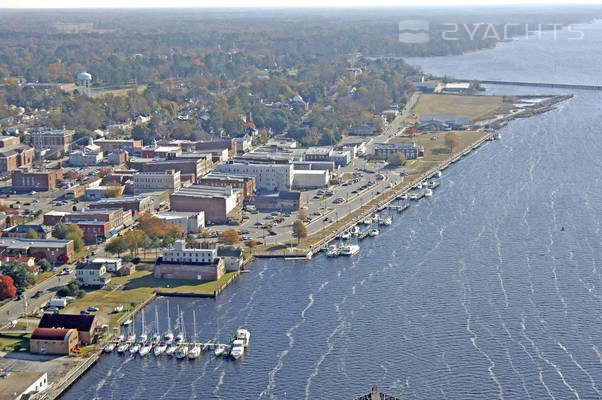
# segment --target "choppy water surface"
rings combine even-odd
[[[367,392],[374,384],[386,393],[403,398],[503,399],[597,399],[602,397],[602,313],[600,219],[602,214],[601,163],[602,92],[577,91],[575,97],[549,113],[513,122],[502,130],[503,140],[487,144],[443,172],[442,183],[432,199],[423,199],[401,215],[394,213],[394,226],[383,228],[378,238],[363,240],[360,254],[352,258],[327,259],[323,254],[310,261],[258,261],[216,300],[170,299],[172,316],[180,306],[186,317],[187,335],[192,335],[192,309],[196,311],[199,338],[228,338],[239,325],[251,330],[251,351],[236,363],[206,355],[193,362],[164,358],[106,355],[62,397],[66,399],[98,398],[107,399],[269,398],[294,399],[350,398]],[[596,40],[580,43],[582,51],[574,52],[575,42],[539,43],[545,54],[555,51],[557,82],[601,84],[598,76],[584,76],[563,53],[568,47],[587,69],[599,65],[596,41],[602,38],[598,24],[589,29]],[[533,67],[518,77],[504,65],[488,64],[495,71],[487,77],[529,80],[550,72],[533,42],[508,43],[485,54]],[[439,59],[435,70],[429,60],[420,60],[426,71],[469,77],[478,53]],[[154,326],[154,306],[159,308],[162,329],[166,328],[166,299],[160,299],[146,309],[147,325]],[[553,93],[544,89],[496,87],[498,93]],[[524,59],[525,46],[531,46],[528,59]]]

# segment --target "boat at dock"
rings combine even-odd
[[[114,313],[118,313],[122,312],[123,308],[123,305],[119,304],[121,305],[116,306],[113,311]]]
[[[109,343],[105,346],[104,351],[106,353],[110,353],[114,351],[115,347],[115,343]]]
[[[124,342],[120,344],[119,345],[117,348],[117,352],[121,354],[127,352],[130,346],[130,342]]]
[[[345,231],[341,236],[342,239],[347,240],[351,238],[351,233],[349,231]]]
[[[155,346],[153,351],[155,356],[159,356],[165,352],[167,348],[167,344],[163,341],[161,341]]]
[[[195,312],[193,309],[193,328],[194,332],[193,337],[194,343],[192,347],[189,350],[187,355],[188,359],[195,359],[199,357],[200,356],[201,348],[197,341],[198,340],[196,332],[196,321]]]
[[[174,354],[179,346],[173,342],[166,348],[165,353],[167,355],[174,355]]]
[[[379,230],[375,228],[370,231],[369,236],[374,237],[379,235]]]
[[[218,345],[217,345],[214,351],[214,355],[217,357],[223,355],[226,349],[225,345],[221,344],[220,344]]]
[[[440,170],[438,171],[437,171],[435,175],[439,178],[443,177],[442,176],[442,172]]]
[[[350,245],[344,246],[342,250],[341,251],[341,255],[348,256],[352,256],[358,253],[360,249],[360,247],[361,246],[352,244]]]
[[[397,197],[398,200],[407,200],[408,198],[408,194],[405,192],[403,193],[398,196]]]
[[[244,353],[244,349],[243,340],[237,339],[238,340],[234,340],[232,344],[232,348],[230,352],[230,356],[235,360],[238,360]]]
[[[152,343],[150,340],[146,340],[140,347],[139,352],[138,352],[140,356],[145,356],[149,354],[152,349]]]
[[[353,226],[351,231],[352,235],[358,235],[360,232],[360,228],[356,225]]]
[[[428,186],[430,189],[434,189],[438,187],[440,184],[440,182],[438,181],[431,181]]]
[[[422,189],[422,184],[421,182],[417,184],[416,184],[415,188],[419,190]]]
[[[188,346],[184,344],[180,344],[175,352],[175,355],[177,359],[182,359],[187,357],[188,353]]]
[[[138,353],[140,349],[141,346],[139,342],[134,342],[129,349],[130,354],[134,355]]]
[[[411,194],[409,198],[411,199],[409,200],[418,200],[419,198],[418,199],[418,194],[416,193],[412,193],[414,194]]]
[[[340,253],[340,251],[338,247],[334,245],[330,245],[326,253],[328,257],[337,257]]]
[[[372,222],[372,218],[366,218],[363,222],[364,225],[371,225],[373,221]]]
[[[404,204],[397,207],[397,211],[400,213],[407,209],[410,205],[411,204],[407,202],[405,203]]]
[[[387,216],[387,217],[379,219],[379,224],[384,226],[388,226],[392,225],[392,218],[391,216]]]
[[[250,332],[246,329],[242,328],[238,328],[234,336],[235,341],[236,340],[241,340],[243,341],[243,345],[246,349],[249,346],[250,342]]]
[[[424,196],[427,197],[432,197],[433,193],[433,191],[429,188],[427,188],[424,193]]]
[[[131,324],[132,322],[133,321],[129,318],[125,320],[122,324],[123,326],[127,326]]]

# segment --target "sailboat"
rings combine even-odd
[[[142,332],[143,332],[139,337],[139,339],[141,343],[139,350],[139,355],[142,356],[149,354],[152,348],[152,342],[149,340],[145,330],[145,314],[143,310],[142,312]]]
[[[214,354],[217,358],[218,357],[224,354],[224,353],[226,349],[225,345],[221,344],[219,344],[215,347]],[[218,336],[217,337],[216,343],[219,343],[219,318],[216,319],[217,323],[217,332]]]
[[[167,345],[171,344],[173,342],[174,338],[173,332],[172,332],[171,328],[171,324],[169,312],[170,307],[169,306],[169,299],[167,302],[167,315],[168,329],[165,335],[164,336],[164,340]]]
[[[175,340],[177,343],[183,341],[184,339],[183,328],[184,330],[183,321],[183,316],[180,311],[179,306],[178,307],[179,329],[178,333],[175,338]]]
[[[194,345],[189,349],[188,354],[188,359],[195,359],[199,357],[201,350],[201,348],[197,342],[196,326],[196,322],[195,311],[193,311],[193,317],[194,341]]]
[[[157,344],[161,339],[161,336],[159,332],[159,321],[157,308],[155,305],[155,332],[153,335],[151,341],[152,339],[153,344]]]
[[[176,358],[181,359],[186,358],[186,357],[188,353],[188,347],[187,345],[183,343],[184,337],[184,323],[183,316],[184,315],[180,314],[180,331],[176,337],[176,342],[179,343],[177,349],[175,353]],[[177,339],[180,338],[180,340]]]

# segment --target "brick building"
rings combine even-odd
[[[254,176],[219,173],[211,173],[198,181],[199,184],[212,186],[221,186],[223,187],[228,186],[239,189],[244,197],[255,195],[256,187],[256,179]]]
[[[110,223],[107,221],[74,220],[73,220],[71,220],[71,224],[77,224],[83,232],[83,239],[86,244],[94,244],[103,242],[111,236],[111,230]]]
[[[237,155],[237,143],[235,139],[225,139],[221,140],[201,141],[193,142],[193,146],[194,150],[200,151],[207,150],[213,150],[228,149],[229,156],[233,157]]]
[[[205,280],[217,280],[221,278],[226,270],[224,260],[215,256],[217,255],[217,249],[202,249],[186,248],[186,243],[182,240],[177,240],[173,248],[163,250],[163,256],[158,259],[155,267],[154,274],[155,278],[164,279],[182,279]]]
[[[119,151],[124,150],[131,154],[135,154],[136,152],[140,152],[143,146],[143,140],[125,139],[97,139],[93,142],[102,148],[103,152],[108,153],[115,151]]]
[[[229,186],[223,187],[218,187],[203,185],[192,185],[170,195],[171,211],[188,212],[197,212],[204,211],[206,222],[213,223],[222,223],[227,222],[228,215],[240,202],[240,191]]]
[[[0,172],[10,172],[22,167],[31,167],[35,158],[35,150],[25,145],[16,144],[18,145],[14,145],[0,148]]]
[[[39,191],[48,191],[56,188],[57,182],[63,178],[62,168],[57,170],[41,171],[30,171],[16,170],[12,172],[12,185],[15,190],[24,191],[28,191],[32,190]]]
[[[119,230],[125,226],[129,226],[132,222],[132,211],[119,208],[109,209],[89,209],[79,212],[65,212],[52,210],[45,214],[44,213],[43,221],[44,225],[52,226],[60,222],[66,223],[70,223],[73,221],[99,221],[108,222],[111,230]]]
[[[45,313],[42,317],[37,328],[46,328],[73,329],[77,330],[80,343],[88,345],[95,341],[96,331],[100,326],[100,323],[96,315],[66,314],[55,314]]]
[[[52,130],[33,133],[31,137],[32,139],[32,145],[37,152],[43,152],[48,150],[47,157],[56,157],[64,155],[70,151],[74,134],[74,130],[66,130]]]
[[[168,190],[170,193],[179,190],[181,186],[181,172],[174,170],[165,170],[167,171],[155,172],[141,172],[133,175],[134,191],[135,194],[151,191],[164,190]]]
[[[423,156],[423,145],[416,145],[416,143],[397,143],[395,144],[376,144],[373,149],[374,157],[378,159],[386,160],[393,154],[398,152],[404,155],[407,160],[416,159]]]
[[[89,208],[94,210],[97,209],[112,209],[121,208],[127,210],[132,210],[135,216],[141,213],[152,213],[154,202],[152,197],[141,195],[136,196],[130,196],[118,198],[105,198],[93,203],[89,204]]]
[[[205,176],[212,166],[211,157],[210,155],[199,155],[193,158],[159,159],[132,158],[129,163],[129,168],[144,172],[164,172],[173,170],[181,172],[181,182],[189,181],[194,183],[200,177]]]
[[[37,258],[45,258],[52,262],[64,263],[73,259],[75,253],[72,240],[57,240],[35,239],[9,238],[2,237],[0,240],[0,253],[7,256],[29,256]]]
[[[78,332],[76,329],[57,328],[36,328],[33,332],[30,339],[30,352],[37,354],[51,354],[68,355],[77,347],[79,339]]]

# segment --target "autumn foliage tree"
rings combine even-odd
[[[301,239],[307,237],[307,231],[305,226],[302,221],[298,220],[294,222],[292,227],[293,231],[293,237],[294,237],[298,240],[298,244],[299,243]]]
[[[232,229],[229,229],[219,234],[218,238],[218,242],[227,245],[232,245],[240,242],[240,237],[236,231]]]
[[[2,275],[0,278],[0,299],[11,298],[16,296],[17,290],[16,286],[15,286],[13,278],[7,275]]]
[[[452,152],[454,148],[459,146],[459,140],[457,136],[454,132],[450,132],[446,134],[445,139],[445,143],[449,148],[450,153]]]
[[[167,235],[168,228],[169,228],[165,221],[157,217],[146,214],[139,219],[139,226],[142,231],[152,238],[158,237],[162,237]]]

